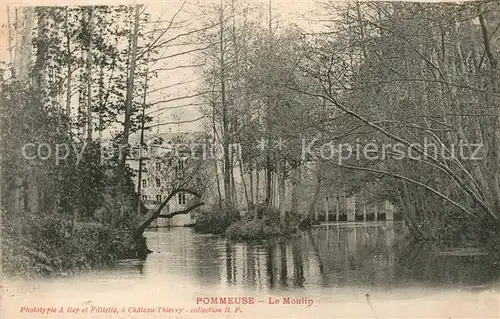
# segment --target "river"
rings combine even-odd
[[[291,238],[258,242],[238,242],[211,235],[198,234],[191,228],[169,228],[150,229],[145,233],[149,247],[153,252],[144,260],[121,260],[116,267],[65,278],[41,279],[27,282],[19,280],[3,280],[2,306],[3,318],[172,318],[227,317],[226,311],[230,311],[229,318],[463,318],[499,318],[499,306],[498,265],[491,262],[487,256],[473,249],[446,251],[403,240],[404,231],[401,223],[371,222],[355,224],[340,223],[320,226]],[[225,305],[204,302],[224,302],[209,298],[245,297],[232,300],[241,304]]]

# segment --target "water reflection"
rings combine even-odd
[[[450,252],[442,253],[434,247],[401,239],[405,232],[400,224],[362,223],[357,225],[337,224],[319,227],[289,239],[258,242],[237,242],[214,236],[197,234],[188,228],[161,229],[147,232],[148,245],[154,252],[144,260],[122,260],[117,267],[65,278],[54,278],[25,282],[10,282],[2,305],[2,312],[6,307],[14,314],[29,300],[40,306],[51,305],[106,305],[155,307],[159,305],[193,308],[196,297],[251,296],[262,302],[245,310],[245,318],[263,317],[278,318],[321,318],[325,317],[374,318],[374,312],[367,304],[366,294],[369,294],[379,318],[395,318],[411,316],[417,318],[497,318],[499,311],[497,287],[491,287],[497,278],[498,268],[487,256]],[[266,305],[264,301],[270,296],[314,299],[313,307],[278,306]],[[149,313],[121,315],[113,318],[152,318]],[[111,318],[108,313],[88,318]],[[203,317],[203,313],[198,316],[186,313],[190,318]],[[68,318],[64,313],[53,318]],[[22,315],[26,319],[35,317]]]
[[[316,291],[331,287],[376,287],[383,288],[421,285],[439,287],[448,286],[457,287],[482,285],[497,279],[498,267],[489,261],[487,256],[454,256],[438,254],[440,250],[402,239],[405,233],[400,223],[362,223],[357,225],[337,224],[317,227],[308,232],[304,232],[292,238],[258,242],[237,242],[214,236],[197,234],[187,228],[163,229],[147,233],[148,245],[155,252],[149,255],[142,268],[138,268],[141,274],[152,275],[159,273],[171,276],[179,276],[193,280],[201,287],[208,285],[236,285],[240,287],[250,287],[259,291],[283,291],[301,289]]]

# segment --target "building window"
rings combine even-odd
[[[160,203],[161,203],[161,195],[156,195],[156,201]]]
[[[161,181],[158,177],[156,180],[156,187],[160,187],[161,185]]]
[[[143,179],[142,182],[142,187],[146,187],[147,184],[146,179]]]
[[[127,168],[130,168],[130,164],[128,162],[126,165]]]
[[[145,201],[147,200],[147,195],[142,195],[142,200]]]
[[[185,205],[186,203],[186,197],[185,193],[179,193],[178,196],[178,203],[181,205]]]
[[[183,173],[184,165],[184,161],[183,159],[179,159],[176,166],[175,167],[175,177],[177,178],[181,178]]]
[[[161,163],[158,163],[157,161],[156,166],[156,170],[160,170],[161,168]]]

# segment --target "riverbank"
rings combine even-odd
[[[5,275],[29,277],[36,276],[50,276],[54,277],[71,275],[89,271],[105,265],[114,265],[119,259],[138,258],[145,258],[149,252],[146,243],[146,237],[134,238],[131,230],[125,224],[113,228],[98,222],[82,222],[74,223],[59,215],[43,216],[34,216],[24,212],[23,227],[19,227],[20,221],[15,222],[9,221],[2,223],[2,270]]]

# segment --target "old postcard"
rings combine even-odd
[[[500,4],[499,0],[438,2],[295,0],[36,1],[9,1],[1,3],[0,88],[1,319],[194,318],[500,318]]]

